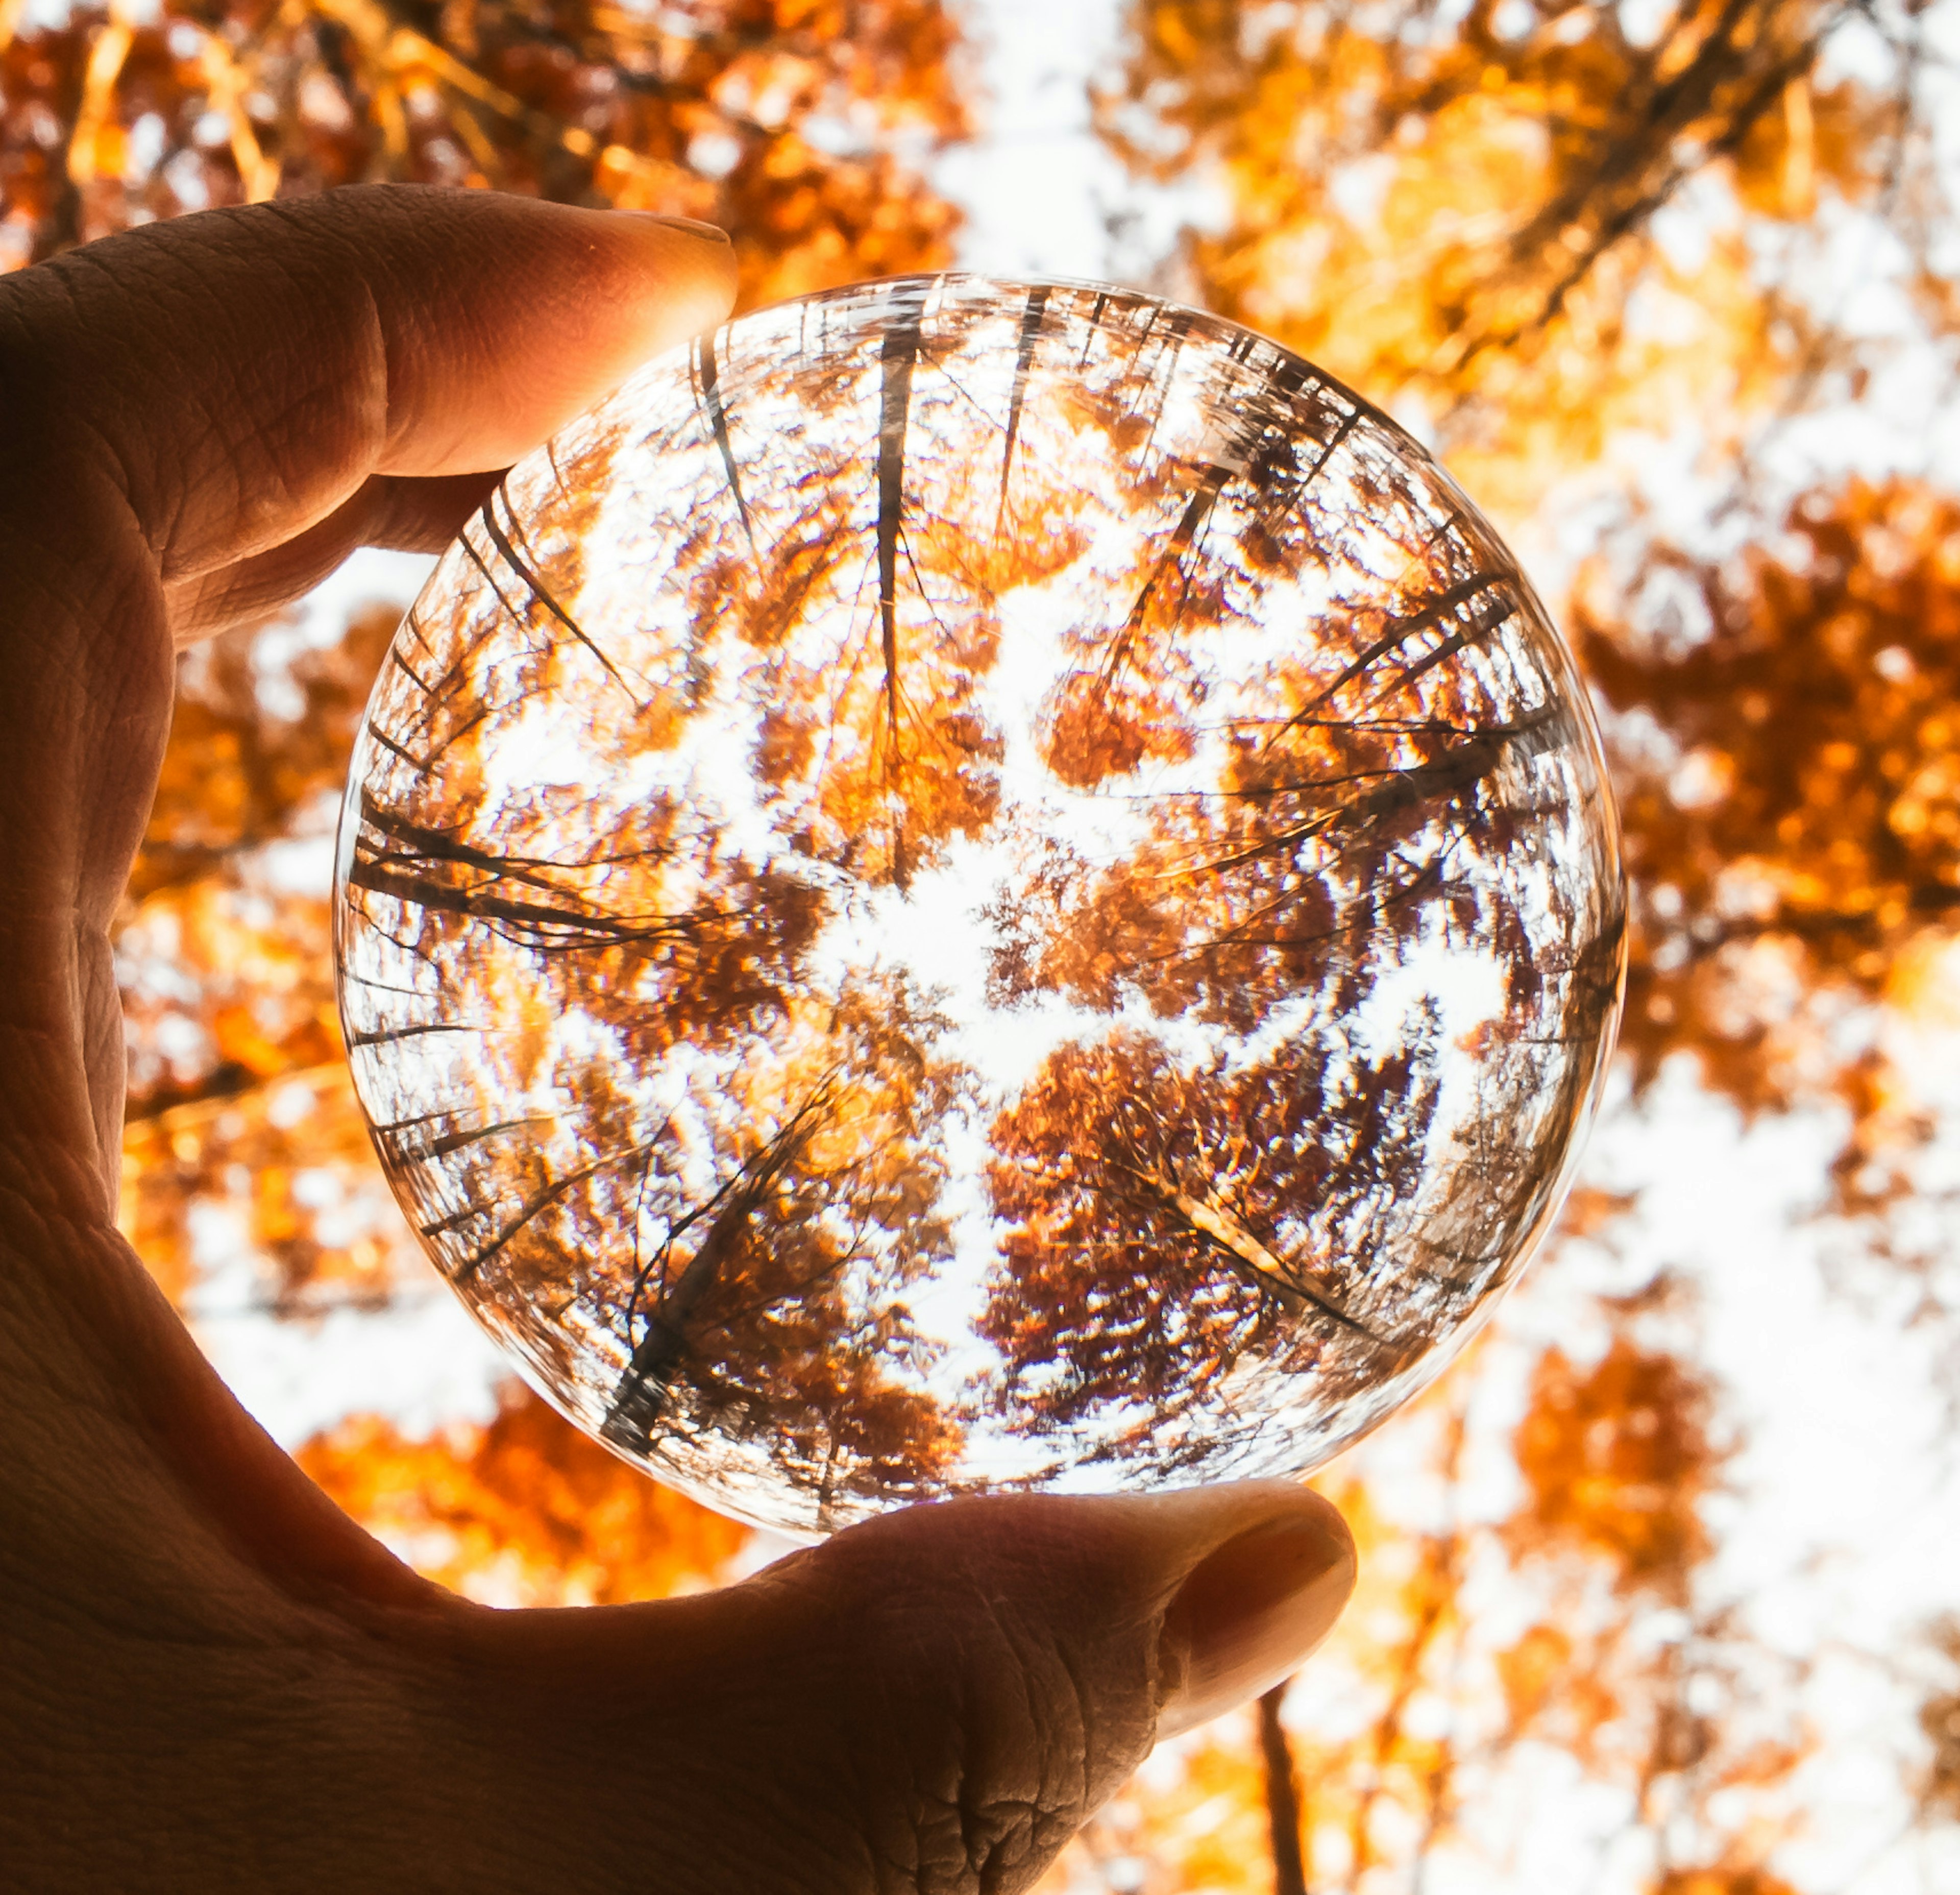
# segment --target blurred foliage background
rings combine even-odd
[[[1175,235],[1122,268],[1286,340],[1415,428],[1526,551],[1590,673],[1622,791],[1638,925],[1617,1104],[1552,1255],[1499,1325],[1421,1405],[1328,1474],[1363,1546],[1363,1588],[1333,1646],[1293,1687],[1157,1756],[1055,1869],[1052,1891],[1623,1890],[1646,1895],[1816,1895],[1960,1887],[1960,1620],[1942,1616],[1939,1564],[1886,1615],[1847,1621],[1834,1572],[1921,1559],[1936,1523],[1860,1549],[1832,1526],[1845,1470],[1914,1455],[1927,1508],[1956,1513],[1949,1420],[1960,1390],[1960,1095],[1945,1078],[1960,1047],[1959,6],[1905,0],[1095,0],[1100,50],[1043,95]],[[1052,22],[1019,0],[212,0],[209,5],[0,0],[0,262],[15,268],[131,224],[368,179],[495,188],[713,218],[734,233],[746,304],[962,258],[962,212],[943,180],[985,178],[989,123]],[[189,655],[164,783],[121,924],[131,1067],[124,1218],[143,1255],[224,1362],[299,1344],[342,1355],[443,1298],[375,1170],[345,1074],[327,960],[326,887],[336,799],[367,689],[406,592],[372,604],[350,592]],[[425,1571],[500,1604],[628,1600],[713,1583],[767,1556],[743,1532],[638,1479],[511,1385],[474,1403],[415,1397],[341,1414],[294,1445],[329,1492]],[[1812,1489],[1756,1451],[1785,1424],[1825,1423],[1844,1451]],[[1704,1236],[1768,1216],[1753,1275]],[[1732,1193],[1678,1155],[1694,1145],[1736,1155]],[[1742,1345],[1710,1312],[1752,1297]],[[1090,187],[1058,161],[1056,195]]]

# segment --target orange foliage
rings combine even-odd
[[[579,0],[521,9],[485,0],[392,7],[378,0],[317,0],[287,8],[235,0],[210,9],[168,8],[138,24],[118,11],[79,6],[60,27],[23,33],[0,27],[0,192],[20,262],[154,216],[379,179],[482,186],[718,220],[735,233],[749,302],[944,261],[956,216],[924,184],[907,156],[966,129],[956,23],[940,0],[718,0],[654,14]]]
[[[1475,2],[1460,18],[1437,0],[1420,0],[1379,25],[1353,9],[1292,0],[1134,0],[1123,81],[1100,101],[1104,130],[1134,164],[1168,178],[1208,164],[1225,185],[1231,216],[1225,229],[1191,237],[1187,256],[1208,302],[1283,339],[1380,400],[1410,402],[1438,422],[1456,470],[1500,515],[1521,514],[1550,483],[1596,456],[1615,428],[1764,399],[1804,358],[1797,317],[1755,276],[1739,231],[1718,228],[1704,259],[1675,261],[1656,239],[1653,218],[1700,174],[1723,181],[1740,209],[1791,222],[1810,218],[1824,195],[1859,199],[1878,182],[1877,146],[1898,116],[1895,102],[1846,83],[1819,89],[1810,78],[1821,40],[1842,12],[1831,0],[1701,0],[1662,14],[1651,38],[1636,38],[1624,10],[1604,4]]]
[[[229,1203],[273,1269],[275,1305],[293,1311],[325,1291],[371,1301],[385,1298],[413,1253],[372,1160],[347,1074],[327,954],[324,897],[276,872],[278,852],[326,842],[372,672],[393,630],[393,613],[374,608],[356,613],[341,639],[323,648],[278,652],[282,630],[228,633],[189,656],[183,665],[171,744],[118,932],[130,1067],[125,1143],[124,1227],[167,1288],[181,1295],[192,1279],[192,1215],[199,1204]],[[324,1213],[335,1234],[319,1234]]]
[[[1520,1729],[1535,1722],[1554,1693],[1564,1686],[1575,1659],[1576,1647],[1573,1638],[1553,1626],[1534,1626],[1517,1643],[1498,1655],[1497,1668],[1512,1726]]]
[[[1516,1457],[1531,1495],[1529,1506],[1513,1528],[1513,1541],[1527,1552],[1542,1544],[1573,1546],[1611,1561],[1618,1585],[1684,1594],[1687,1575],[1709,1547],[1698,1505],[1712,1485],[1718,1458],[1708,1439],[1710,1390],[1692,1371],[1672,1355],[1644,1352],[1620,1337],[1590,1370],[1580,1371],[1555,1347],[1544,1356],[1534,1377],[1531,1407],[1516,1438]]]
[[[1707,1868],[1672,1871],[1654,1886],[1653,1895],[1797,1895],[1791,1884],[1760,1868],[1751,1866],[1738,1868]]]
[[[747,1538],[747,1530],[643,1477],[565,1422],[527,1390],[507,1388],[497,1418],[485,1428],[452,1428],[426,1441],[409,1439],[377,1418],[355,1418],[309,1444],[298,1454],[302,1466],[348,1512],[422,1571],[457,1591],[499,1606],[610,1604],[662,1597],[718,1584]]]
[[[1575,627],[1590,677],[1614,712],[1627,854],[1640,891],[1624,1044],[1643,1078],[1675,1047],[1694,1050],[1711,1080],[1751,1107],[1786,1098],[1798,1046],[1748,989],[1771,957],[1805,988],[1831,985],[1866,998],[1880,996],[1928,930],[1949,931],[1960,895],[1960,501],[1911,482],[1853,482],[1799,498],[1776,537],[1716,565],[1663,546],[1649,553],[1630,583],[1610,591],[1599,568],[1580,594]]]

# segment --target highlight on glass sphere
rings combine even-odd
[[[1247,330],[1129,291],[945,276],[887,281],[767,309],[657,363],[514,470],[444,557],[396,638],[357,747],[339,843],[336,946],[355,1084],[392,1184],[438,1269],[551,1402],[617,1451],[728,1513],[792,1533],[823,1532],[893,1504],[975,1490],[1122,1491],[1306,1472],[1431,1381],[1526,1260],[1558,1209],[1608,1058],[1623,974],[1624,901],[1615,815],[1586,696],[1556,630],[1496,534],[1418,444],[1346,388]]]

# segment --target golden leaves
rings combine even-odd
[[[1565,1543],[1608,1560],[1619,1587],[1653,1588],[1669,1598],[1685,1598],[1690,1572],[1709,1548],[1698,1505],[1713,1484],[1720,1458],[1708,1436],[1710,1396],[1707,1385],[1673,1355],[1645,1352],[1621,1337],[1591,1369],[1582,1371],[1556,1348],[1543,1357],[1534,1378],[1531,1408],[1516,1436],[1516,1460],[1529,1489],[1530,1504],[1513,1530],[1519,1550]]]
[[[1497,1655],[1497,1668],[1510,1724],[1514,1729],[1524,1730],[1537,1722],[1555,1696],[1563,1696],[1570,1684],[1577,1652],[1575,1641],[1567,1632],[1552,1625],[1534,1624],[1516,1644]]]
[[[1760,1867],[1751,1865],[1730,1868],[1720,1868],[1669,1871],[1655,1887],[1654,1895],[1797,1895],[1792,1885]]]
[[[336,1049],[320,1065],[295,1069],[282,1063],[269,1073],[220,1065],[174,1104],[167,1094],[141,1100],[125,1129],[120,1227],[167,1292],[181,1302],[196,1290],[210,1263],[208,1214],[216,1212],[257,1257],[267,1276],[263,1313],[301,1315],[347,1303],[384,1304],[421,1266],[377,1169],[342,1054]]]
[[[420,1570],[465,1595],[502,1607],[607,1604],[670,1596],[719,1584],[748,1538],[746,1530],[647,1479],[566,1423],[529,1392],[512,1385],[504,1390],[497,1416],[486,1428],[454,1427],[426,1441],[406,1438],[380,1419],[356,1416],[308,1444],[298,1456],[306,1471],[357,1520]]]
[[[1371,395],[1425,411],[1447,442],[1453,467],[1501,515],[1522,516],[1551,484],[1600,454],[1613,431],[1719,403],[1724,425],[1742,403],[1761,401],[1795,363],[1774,336],[1774,305],[1733,234],[1717,229],[1701,262],[1670,256],[1653,236],[1653,219],[1698,173],[1726,173],[1742,204],[1791,218],[1809,215],[1822,190],[1856,199],[1873,187],[1873,146],[1896,114],[1849,84],[1818,91],[1808,75],[1834,8],[1808,0],[1683,7],[1643,44],[1605,6],[1533,9],[1522,20],[1483,0],[1459,21],[1421,6],[1392,37],[1300,5],[1262,8],[1227,0],[1138,0],[1124,82],[1100,100],[1102,129],[1134,164],[1168,176],[1208,161],[1223,181],[1233,215],[1227,230],[1192,238],[1188,254],[1211,302],[1281,337]]]
[[[1624,718],[1619,769],[1627,855],[1643,889],[1623,1039],[1645,1077],[1672,1049],[1694,1051],[1712,1081],[1749,1106],[1777,1102],[1820,1069],[1802,1017],[1779,1027],[1774,1003],[1750,998],[1752,982],[1875,999],[1906,960],[1937,954],[1960,905],[1960,719],[1951,709],[1960,686],[1960,501],[1911,481],[1873,485],[1857,480],[1799,497],[1779,536],[1718,565],[1661,546],[1650,550],[1632,579],[1609,589],[1602,568],[1580,592],[1575,627],[1589,671],[1608,705]],[[1667,740],[1662,754],[1637,747],[1634,719]]]
[[[126,1131],[123,1225],[168,1290],[181,1298],[196,1287],[203,1253],[194,1237],[200,1212],[214,1212],[266,1269],[268,1305],[292,1311],[332,1301],[385,1299],[412,1250],[387,1199],[347,1076],[327,957],[325,887],[306,888],[279,867],[282,851],[323,849],[369,677],[392,629],[392,613],[365,611],[332,647],[274,653],[288,627],[264,640],[250,630],[224,635],[184,662],[172,742],[117,934],[131,1067]]]
[[[1071,674],[1058,690],[1047,722],[1043,759],[1058,780],[1078,788],[1093,788],[1113,777],[1128,776],[1145,762],[1182,761],[1192,755],[1195,739],[1176,712],[1180,709],[1161,689],[1126,670],[1113,680],[1083,670]]]
[[[34,256],[157,215],[379,178],[498,188],[716,219],[734,231],[749,301],[945,261],[956,214],[897,153],[963,131],[966,109],[954,62],[959,29],[939,0],[842,0],[835,6],[716,5],[694,9],[679,33],[636,13],[562,0],[539,16],[488,0],[459,0],[419,31],[373,0],[321,0],[268,12],[240,2],[212,15],[168,10],[153,20],[81,9],[59,27],[0,39],[0,183],[9,216],[31,227]],[[815,116],[849,131],[843,146],[803,135]]]

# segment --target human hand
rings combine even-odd
[[[733,296],[733,253],[720,238],[645,218],[396,186],[199,215],[103,240],[0,282],[0,1861],[14,1890],[693,1890],[955,1894],[1022,1889],[1152,1745],[1284,1677],[1321,1639],[1352,1586],[1353,1548],[1334,1510],[1303,1488],[1267,1483],[1143,1499],[961,1500],[882,1517],[720,1593],[627,1608],[495,1613],[421,1581],[333,1508],[234,1403],[114,1228],[124,1060],[108,928],[148,811],[170,715],[173,646],[290,600],[361,543],[435,549],[451,537],[507,463],[622,380],[641,358],[720,320]]]

